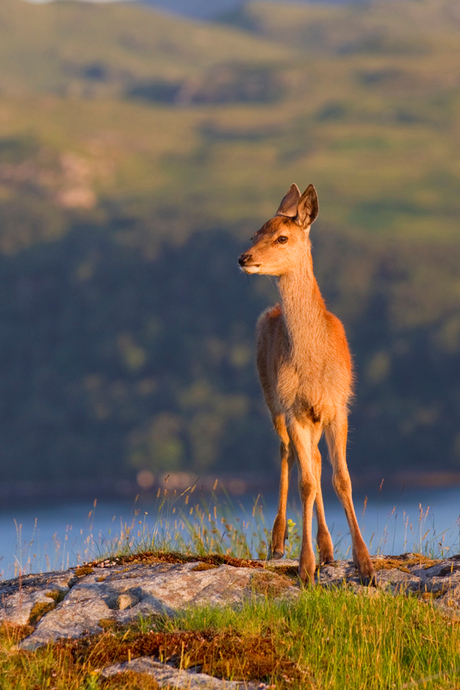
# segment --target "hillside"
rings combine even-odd
[[[440,53],[454,49],[460,28],[460,14],[457,3],[447,0],[374,0],[370,2],[346,2],[339,4],[328,3],[274,2],[267,0],[251,0],[241,4],[237,9],[222,16],[222,20],[252,33],[292,47],[296,46],[317,56],[323,54],[348,56],[353,55],[381,56],[392,57],[397,61],[402,56],[422,56],[431,53]]]
[[[460,17],[454,0],[378,0],[364,7],[251,2],[219,24],[202,24],[129,4],[90,5],[66,2],[41,5],[5,0],[0,7],[0,394],[1,477],[12,480],[23,477],[130,476],[139,469],[220,472],[264,468],[268,456],[276,467],[276,448],[253,372],[253,326],[258,313],[276,296],[269,281],[244,279],[234,264],[255,228],[274,212],[289,183],[316,183],[321,214],[313,232],[318,279],[331,307],[345,320],[359,373],[350,466],[379,475],[402,468],[459,468],[460,361],[459,270],[460,155]]]
[[[217,62],[232,60],[239,62],[255,61],[259,62],[282,58],[286,51],[283,47],[272,47],[262,39],[252,38],[229,27],[212,27],[165,14],[134,3],[99,4],[62,1],[37,6],[20,0],[3,0],[0,9],[0,88],[5,94],[43,92],[91,98],[97,96],[120,95],[126,85],[142,79],[178,79],[191,76]]]
[[[252,216],[263,218],[291,179],[301,179],[312,169],[323,200],[322,220],[346,231],[437,238],[456,237],[458,154],[457,114],[460,106],[460,48],[454,3],[410,0],[398,3],[376,2],[366,8],[250,2],[239,15],[239,22],[261,35],[183,20],[130,5],[91,5],[64,2],[35,7],[17,0],[5,0],[0,11],[0,88],[6,102],[0,132],[5,138],[23,135],[50,150],[48,157],[36,165],[46,170],[64,148],[81,156],[91,169],[89,185],[95,195],[137,195],[160,188],[162,200],[173,200],[177,185],[182,186],[182,207],[196,206],[194,199],[200,198],[200,215],[231,223]]]

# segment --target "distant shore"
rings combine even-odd
[[[165,491],[182,493],[194,485],[196,490],[209,495],[213,491],[219,494],[227,494],[233,498],[254,493],[263,495],[276,493],[278,489],[278,478],[275,472],[262,476],[255,472],[248,473],[217,475],[198,475],[191,472],[179,472],[167,474],[163,472],[155,477],[151,474],[151,482],[149,486],[143,486],[134,478],[106,478],[102,480],[79,479],[47,481],[0,482],[0,498],[3,508],[22,500],[38,503],[49,500],[72,501],[86,500],[135,499],[137,495],[144,500],[152,499]],[[354,490],[376,492],[383,485],[386,489],[401,490],[405,488],[436,489],[460,487],[460,472],[448,471],[426,472],[406,471],[383,476],[377,473],[351,474]],[[327,476],[323,481],[323,490],[325,494],[334,493]],[[329,474],[331,469],[327,468],[325,474]]]

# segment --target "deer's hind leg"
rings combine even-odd
[[[331,425],[326,430],[326,438],[333,470],[333,483],[335,491],[341,502],[345,512],[352,540],[353,558],[362,582],[375,582],[375,573],[369,553],[361,534],[354,509],[352,497],[352,486],[346,461],[347,421],[346,414],[337,417]]]
[[[321,481],[322,461],[319,449],[317,447],[313,449],[313,461],[316,479],[316,491],[315,506],[317,522],[317,543],[319,551],[320,561],[321,565],[334,562],[334,549],[330,533],[327,526],[325,515],[321,486]]]
[[[281,559],[284,555],[285,549],[285,541],[287,537],[287,527],[286,514],[289,483],[290,475],[294,459],[294,455],[287,430],[284,415],[278,415],[272,419],[275,429],[280,439],[281,469],[279,492],[278,509],[272,531],[272,536],[269,554],[269,558]]]

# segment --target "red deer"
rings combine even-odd
[[[340,320],[327,310],[314,275],[311,251],[310,228],[318,214],[318,200],[315,188],[311,183],[302,195],[294,183],[282,201],[275,216],[266,222],[253,238],[253,246],[239,257],[238,262],[244,273],[276,276],[282,302],[261,314],[257,326],[257,366],[266,403],[270,411],[274,427],[281,441],[281,472],[278,511],[273,525],[270,558],[283,558],[287,530],[286,511],[289,477],[294,461],[298,463],[303,525],[299,572],[302,581],[313,583],[316,563],[312,540],[313,506],[315,502],[318,527],[317,540],[321,564],[334,561],[332,540],[326,523],[321,490],[321,459],[318,443],[324,430],[333,469],[333,486],[344,508],[352,539],[353,559],[362,582],[372,582],[375,578],[374,568],[359,528],[352,500],[352,487],[346,460],[348,404],[352,395],[353,375],[351,358],[344,329]]]

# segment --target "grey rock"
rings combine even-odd
[[[429,567],[419,566],[413,566],[409,568],[411,572],[421,578],[422,581],[428,581],[435,577],[455,577],[460,578],[460,561],[456,557],[449,559],[445,559],[434,565]]]
[[[436,577],[428,578],[422,581],[420,589],[427,592],[438,595],[446,593],[450,589],[454,589],[456,585],[460,582],[459,578],[443,577]]]
[[[458,584],[453,587],[454,588],[448,590],[444,595],[434,601],[435,606],[441,609],[443,613],[447,614],[455,618],[460,618],[460,585]]]
[[[159,563],[154,565],[135,564],[125,568],[117,567],[103,570],[98,568],[78,581],[59,605],[40,620],[34,633],[23,641],[20,646],[25,649],[32,649],[60,638],[76,638],[84,634],[98,633],[102,631],[101,621],[114,621],[121,624],[126,624],[142,616],[163,615],[172,616],[185,607],[205,604],[213,606],[226,604],[239,605],[246,597],[267,592],[267,583],[260,584],[262,576],[270,579],[276,592],[289,589],[289,581],[281,584],[279,575],[275,573],[247,568],[238,568],[224,565],[214,568],[201,570],[198,563],[173,564]]]
[[[377,586],[382,589],[396,593],[411,591],[415,592],[421,590],[421,579],[415,575],[394,568],[388,570],[382,569],[377,572]]]
[[[114,665],[107,668],[102,671],[102,676],[106,678],[128,671],[133,671],[139,673],[143,673],[153,677],[160,687],[175,688],[183,688],[189,690],[255,690],[258,688],[268,687],[263,684],[248,683],[235,681],[226,681],[215,678],[206,674],[183,670],[176,669],[168,665],[156,661],[149,657],[142,657],[131,661]]]
[[[115,608],[122,611],[128,609],[132,608],[134,606],[139,603],[140,599],[135,593],[131,591],[132,592],[126,592],[119,595],[117,599]]]
[[[259,564],[263,568],[268,568],[274,570],[284,570],[288,568],[293,568],[297,569],[299,564],[298,560],[292,559],[283,558],[281,559],[269,559],[263,560],[259,559],[254,561],[254,562]]]
[[[343,585],[344,582],[354,581],[359,582],[356,569],[352,561],[338,561],[321,567],[319,574],[318,580],[323,586],[330,587]]]
[[[7,622],[19,625],[27,625],[32,611],[37,604],[53,604],[56,595],[62,596],[66,594],[76,579],[73,570],[64,572],[54,572],[46,574],[23,576],[0,584],[0,623]]]

